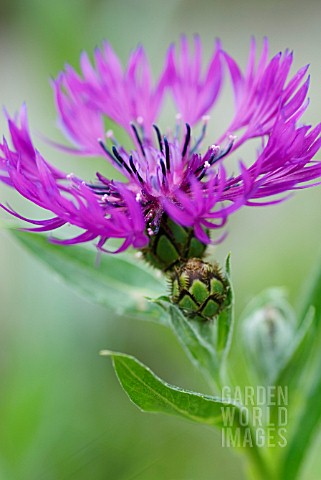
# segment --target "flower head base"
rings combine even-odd
[[[197,258],[192,258],[176,269],[172,276],[172,299],[184,312],[188,317],[202,321],[211,320],[216,316],[224,309],[226,305],[228,284],[221,271],[217,263],[213,265],[202,261]]]
[[[157,233],[150,236],[149,244],[142,249],[144,259],[153,266],[165,272],[172,271],[175,267],[189,259],[194,257],[203,258],[207,246],[195,237],[193,229],[184,227],[174,222],[164,213]]]
[[[289,190],[308,187],[313,180],[321,176],[321,163],[312,159],[321,147],[321,124],[313,128],[298,124],[306,108],[309,78],[305,79],[307,67],[288,78],[293,56],[287,51],[268,60],[268,48],[266,40],[259,61],[255,63],[256,45],[252,43],[247,70],[244,74],[233,58],[218,43],[204,76],[201,72],[201,43],[197,36],[194,42],[194,53],[189,49],[187,39],[182,37],[180,55],[176,56],[174,46],[170,47],[162,72],[154,85],[147,59],[141,46],[132,54],[125,71],[109,45],[104,43],[102,50],[96,50],[94,67],[84,53],[81,58],[81,76],[68,66],[53,83],[60,126],[75,146],[61,148],[79,155],[101,155],[123,174],[123,181],[110,180],[98,172],[96,182],[88,183],[72,174],[62,172],[49,165],[33,144],[30,136],[25,106],[17,117],[8,119],[11,142],[4,140],[0,147],[0,179],[29,200],[53,214],[50,219],[34,220],[25,218],[5,205],[5,211],[35,225],[35,231],[51,231],[70,223],[79,228],[81,233],[72,239],[51,239],[64,245],[96,240],[99,249],[104,250],[106,241],[113,238],[122,240],[117,252],[132,246],[143,250],[145,258],[162,270],[173,270],[177,262],[203,256],[206,245],[211,242],[210,231],[224,227],[230,215],[245,205],[267,205],[279,202]],[[218,98],[226,69],[230,75],[235,98],[235,113],[228,129],[219,139],[207,134],[208,115]],[[237,173],[228,173],[228,156],[239,149],[245,141],[254,138],[261,138],[261,147],[256,159],[250,167],[240,160]],[[164,134],[155,123],[167,93],[172,96],[179,112],[175,129]],[[128,150],[118,143],[111,131],[104,132],[105,116],[121,125],[128,132],[133,147]],[[200,135],[195,140],[192,130],[198,122],[202,122]]]

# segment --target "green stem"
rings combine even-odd
[[[263,456],[262,453],[257,445],[253,444],[253,447],[247,447],[246,452],[249,464],[250,464],[250,474],[253,480],[273,480],[274,476],[271,471],[268,467],[266,460]]]

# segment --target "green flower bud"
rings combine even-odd
[[[282,367],[292,343],[295,335],[295,315],[291,307],[282,296],[281,292],[275,289],[265,292],[255,299],[256,306],[250,310],[243,321],[243,333],[244,343],[246,347],[246,354],[252,368],[256,373],[259,379],[268,383],[273,381],[277,373]]]
[[[172,301],[178,305],[183,310],[185,314],[191,318],[202,321],[211,320],[221,312],[225,306],[227,295],[228,284],[220,269],[219,265],[216,263],[212,265],[203,261],[198,258],[191,258],[174,270],[171,279],[171,289]]]
[[[194,235],[193,229],[184,227],[175,223],[164,213],[157,234],[151,235],[149,245],[141,250],[146,261],[156,268],[166,272],[171,271],[178,265],[190,258],[196,257],[201,258],[204,256],[206,245],[200,242]]]

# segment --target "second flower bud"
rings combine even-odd
[[[208,321],[212,319],[220,313],[224,309],[227,297],[228,283],[219,266],[217,263],[211,264],[205,262],[198,258],[191,258],[175,269],[171,276],[171,293],[172,301],[180,307],[188,317],[201,321]]]

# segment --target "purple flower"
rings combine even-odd
[[[7,206],[1,205],[9,213],[36,226],[29,230],[48,231],[70,224],[80,228],[80,235],[67,240],[51,240],[65,244],[79,243],[98,239],[97,245],[101,250],[109,238],[123,239],[118,252],[131,246],[142,249],[157,232],[165,215],[184,227],[193,229],[196,237],[205,244],[210,242],[209,232],[224,226],[230,214],[246,205],[266,205],[276,203],[286,198],[288,191],[311,186],[311,181],[321,176],[321,162],[312,159],[321,147],[321,123],[314,128],[298,123],[306,109],[309,80],[306,66],[291,77],[289,72],[293,61],[291,52],[280,53],[269,60],[267,40],[257,63],[255,41],[251,45],[247,69],[244,73],[234,59],[224,51],[218,41],[204,74],[200,39],[195,37],[193,52],[183,36],[179,52],[170,47],[162,70],[157,81],[153,81],[149,63],[141,46],[131,54],[125,71],[109,44],[104,43],[102,49],[94,52],[94,67],[85,53],[81,57],[81,76],[69,65],[53,83],[60,126],[74,146],[61,148],[79,155],[102,155],[125,176],[122,182],[108,179],[98,172],[96,183],[87,183],[73,174],[66,174],[49,165],[34,146],[30,136],[25,106],[15,119],[8,117],[10,144],[4,139],[0,147],[0,179],[30,201],[54,214],[51,218],[43,220],[29,220]],[[208,117],[219,96],[227,72],[231,81],[235,99],[235,112],[227,131],[218,139],[211,133],[206,142],[212,144],[204,149]],[[249,166],[240,160],[237,173],[229,173],[228,156],[252,138],[261,138],[261,145],[255,161]],[[172,95],[177,112],[175,128],[164,135],[156,124],[164,99]],[[118,143],[111,131],[104,133],[105,116],[125,129],[131,138],[133,148],[128,150]],[[191,128],[201,122],[199,137],[193,140]]]

